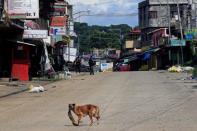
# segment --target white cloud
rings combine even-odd
[[[93,14],[100,14],[98,13],[107,14],[113,14],[111,13],[118,14],[127,14],[137,12],[138,8],[137,6],[140,1],[143,1],[141,0],[71,0],[67,2],[69,2],[74,5],[74,12],[90,10],[90,13]],[[93,17],[88,18],[88,17],[80,19],[87,22],[90,20],[87,20],[92,18]],[[107,22],[107,17],[106,20]],[[97,19],[99,19],[98,17]],[[132,19],[131,17],[130,19]]]

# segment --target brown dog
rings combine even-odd
[[[99,124],[100,115],[99,112],[99,107],[94,105],[89,104],[80,106],[76,106],[76,104],[69,104],[69,112],[72,111],[77,115],[78,119],[78,126],[81,120],[83,116],[84,117],[88,115],[90,119],[91,123],[90,124],[91,127],[93,123],[93,118],[94,116],[97,120],[97,124]]]

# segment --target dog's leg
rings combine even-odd
[[[99,125],[99,121],[100,117],[97,116],[96,118],[97,120],[97,125]]]
[[[98,116],[96,115],[98,114],[94,114],[93,116],[97,121],[97,125],[99,125],[99,121],[100,117]]]
[[[98,107],[95,115],[95,116],[97,120],[97,125],[99,125],[100,113],[100,111]]]
[[[78,126],[80,124],[82,117],[82,115],[79,115],[78,118]]]
[[[91,122],[90,125],[91,127],[93,123],[93,117],[90,113],[89,117]]]

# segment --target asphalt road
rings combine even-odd
[[[126,72],[124,73],[103,73],[93,76],[83,76],[74,78],[70,80],[58,82],[48,85],[48,91],[38,94],[31,94],[26,92],[0,99],[0,131],[197,131],[197,92],[195,84],[192,86],[179,80],[174,79],[172,75],[156,72]],[[85,104],[89,103],[98,105],[101,110],[101,118],[99,126],[95,123],[92,127],[88,126],[90,121],[88,117],[83,119],[83,121],[79,127],[74,127],[71,123],[67,116],[68,107],[68,103]],[[55,88],[49,88],[55,86]]]

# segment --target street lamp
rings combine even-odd
[[[79,18],[79,23],[80,21],[80,17],[84,15],[81,13],[88,13],[89,14],[90,13],[90,9],[88,9],[88,10],[76,12],[77,13],[73,13],[73,16],[78,15],[80,15],[74,18],[73,17],[73,22],[74,20]]]
[[[78,16],[72,19],[73,22],[79,18],[79,23],[80,21],[80,17],[84,15],[80,13],[88,13],[89,14],[90,13],[90,9],[88,9],[88,10],[76,12],[77,13],[73,13],[73,16],[78,15]],[[77,47],[77,54],[79,55],[80,41],[80,34],[77,34],[77,42],[78,40]]]

